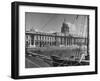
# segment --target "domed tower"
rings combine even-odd
[[[67,24],[65,18],[61,28],[61,33],[68,34],[69,34],[69,25]]]

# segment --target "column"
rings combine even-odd
[[[29,36],[29,47],[31,47],[31,36]]]
[[[36,37],[34,34],[33,37],[34,35],[33,39],[34,37],[33,41],[34,39],[33,47],[36,47],[35,43]]]

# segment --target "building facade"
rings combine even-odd
[[[25,37],[26,35],[26,42],[25,40],[26,47],[39,47],[54,46],[66,46],[64,47],[75,45],[79,45],[77,46],[82,45],[86,45],[87,47],[88,38],[87,37],[83,37],[72,35],[70,34],[68,24],[67,24],[63,22],[61,29],[61,32],[51,33],[38,32],[34,31],[26,31]]]

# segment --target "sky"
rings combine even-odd
[[[31,29],[35,29],[36,31],[43,32],[53,33],[54,32],[61,32],[62,22],[63,24],[65,18],[65,23],[69,25],[69,29],[71,34],[81,35],[83,36],[87,36],[87,25],[88,27],[87,22],[87,16],[85,15],[81,15],[67,14],[58,14],[44,13],[37,13],[29,12],[25,12],[25,21],[26,31],[29,31]]]

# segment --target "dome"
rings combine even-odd
[[[68,23],[65,22],[65,19],[64,21],[61,28],[61,33],[66,33],[64,34],[69,33],[69,27]]]

